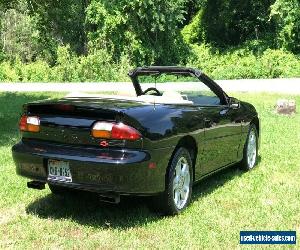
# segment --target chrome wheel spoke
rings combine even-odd
[[[184,186],[189,185],[190,178],[189,171],[184,177]]]
[[[181,170],[181,162],[178,162],[175,169],[175,173],[176,177],[180,176]]]
[[[177,206],[178,206],[179,199],[180,197],[179,198],[179,194],[178,190],[174,190],[174,201]]]
[[[185,187],[181,190],[181,195],[182,199],[185,199],[187,195],[188,191],[188,189],[189,188]]]
[[[182,167],[181,171],[181,175],[184,176],[187,174],[188,170],[188,165],[187,164],[183,164]]]
[[[179,184],[179,178],[180,177],[176,176],[173,181],[173,189],[176,190],[178,188]]]
[[[180,190],[180,198],[181,202],[183,202],[185,197],[185,194],[183,190],[184,189]]]

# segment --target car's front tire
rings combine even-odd
[[[177,149],[174,155],[171,160],[170,165],[166,174],[166,189],[164,193],[155,199],[154,204],[155,208],[167,215],[175,215],[180,213],[190,204],[192,192],[193,178],[193,173],[192,162],[190,154],[188,150],[182,147]]]
[[[243,155],[243,159],[241,163],[241,166],[243,170],[248,171],[252,170],[256,165],[257,164],[258,150],[258,135],[256,127],[254,124],[250,124],[246,142],[244,146]]]

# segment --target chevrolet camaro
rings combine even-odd
[[[229,166],[238,165],[245,170],[252,170],[257,161],[260,133],[260,123],[258,114],[253,105],[229,96],[211,79],[201,71],[193,68],[152,66],[136,68],[128,73],[132,83],[131,85],[125,83],[123,88],[109,94],[71,93],[61,99],[37,101],[24,105],[19,125],[22,136],[21,141],[12,147],[12,152],[17,174],[31,179],[27,184],[28,188],[43,189],[47,183],[52,193],[62,195],[74,189],[96,192],[105,201],[118,203],[122,195],[152,196],[152,205],[164,213],[173,215],[181,212],[190,204],[193,185],[204,178]]]

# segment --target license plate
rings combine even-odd
[[[48,180],[62,182],[72,182],[72,178],[70,169],[69,164],[69,162],[62,161],[56,160],[49,160],[48,163]]]

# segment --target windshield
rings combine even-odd
[[[140,75],[137,78],[142,90],[142,96],[156,96],[180,101],[184,100],[189,102],[193,104],[202,105],[220,105],[220,98],[208,87],[202,82],[198,78],[191,74],[161,73],[154,74]]]

